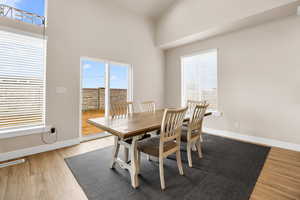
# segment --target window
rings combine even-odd
[[[182,105],[186,105],[187,100],[191,100],[200,101],[206,100],[210,105],[209,109],[213,110],[217,110],[217,61],[218,53],[216,49],[200,53],[189,56],[182,57],[181,61],[182,65]]]
[[[0,31],[0,131],[24,127],[39,126],[44,125],[45,121],[45,55],[46,41],[42,39],[38,38],[4,31]]]

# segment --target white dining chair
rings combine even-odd
[[[146,102],[142,102],[140,105],[142,113],[143,112],[154,112],[156,109],[156,105],[154,101],[144,101]]]
[[[204,103],[196,105],[193,111],[190,115],[190,119],[187,125],[187,127],[185,126],[182,127],[182,131],[181,138],[182,142],[183,142],[187,143],[187,151],[188,161],[189,167],[192,167],[192,149],[194,145],[195,145],[198,152],[199,158],[202,158],[201,144],[202,140],[202,130],[203,120],[207,109],[209,105],[205,101]]]
[[[111,104],[110,109],[110,114],[112,118],[112,119],[116,119],[125,118],[127,117],[134,112],[133,102],[121,102],[117,103]],[[129,158],[129,150],[125,145],[124,148],[124,161],[127,162],[128,162]],[[114,153],[117,154],[118,154],[119,150],[119,145],[121,145],[117,142],[116,141],[114,145],[117,146],[114,148],[118,150]]]
[[[180,175],[184,174],[182,166],[180,149],[181,135],[182,125],[185,115],[187,108],[183,108],[179,109],[166,109],[163,116],[160,134],[160,136],[154,137],[149,138],[138,142],[137,146],[138,150],[138,171],[140,171],[140,165],[141,157],[140,159],[141,154],[140,152],[159,158],[159,169],[160,175],[161,189],[163,190],[165,189],[164,168],[164,159],[168,156],[172,154],[176,153],[177,164],[179,171]]]

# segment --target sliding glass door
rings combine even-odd
[[[81,131],[83,136],[88,136],[99,133],[104,131],[88,123],[88,119],[100,117],[109,116],[110,104],[131,101],[132,97],[131,82],[131,66],[128,64],[119,63],[111,61],[100,60],[88,58],[82,58],[81,61],[81,103],[81,113],[82,111],[81,120]]]

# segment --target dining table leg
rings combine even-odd
[[[118,164],[122,169],[126,169],[129,171],[131,179],[131,184],[133,188],[137,188],[139,185],[138,177],[139,169],[138,153],[137,148],[137,143],[140,138],[140,137],[137,136],[132,138],[132,140],[131,144],[130,144],[125,141],[124,141],[116,136],[115,135],[115,140],[113,152],[113,156],[111,166],[112,170],[115,166],[115,164]],[[130,157],[131,155],[131,160],[127,162],[127,161],[122,160],[118,155],[120,147],[120,145],[124,146],[125,148],[129,149]]]
[[[113,152],[113,156],[111,164],[111,168],[114,168],[116,161],[117,160],[120,146],[119,142],[119,138],[116,136],[114,136],[114,143]]]
[[[129,150],[125,145],[124,147],[124,161],[127,163],[129,160]]]

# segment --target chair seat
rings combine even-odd
[[[138,150],[144,153],[148,154],[152,156],[159,157],[159,151],[160,137],[151,137],[153,138],[148,138],[141,141],[139,141],[137,146]],[[176,147],[177,145],[177,143],[173,141],[169,141],[164,143],[164,152],[168,151]]]
[[[182,127],[181,137],[181,141],[186,142],[188,141],[187,132],[188,134],[188,128],[186,127]],[[194,138],[199,136],[200,135],[197,131],[197,133],[192,133],[191,135],[191,139],[195,139]]]

